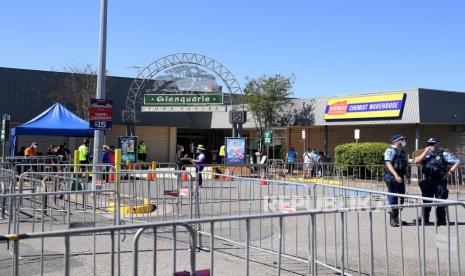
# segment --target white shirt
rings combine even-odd
[[[308,164],[313,163],[313,158],[312,160],[311,153],[309,152],[305,152],[303,155],[304,163]]]

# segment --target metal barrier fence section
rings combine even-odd
[[[272,163],[269,168],[267,175],[269,179],[284,180],[301,183],[319,183],[339,185],[350,187],[374,190],[383,191],[388,191],[384,180],[385,167],[381,165],[363,166],[338,166],[333,163],[321,163],[313,164],[295,163],[291,164],[285,163]],[[465,200],[465,166],[461,166],[454,174],[448,177],[448,187],[451,198],[458,200]],[[421,195],[421,191],[418,184],[424,179],[421,166],[411,164],[408,169],[408,173],[409,177],[406,178],[406,193],[410,194]]]
[[[227,167],[217,167],[221,174],[212,170],[196,173],[191,167],[181,171],[171,167],[160,169],[149,166],[145,169],[115,170],[103,164],[94,172],[91,166],[72,165],[46,171],[25,170],[20,175],[17,168],[29,165],[19,164],[12,167],[7,164],[0,168],[2,227],[0,239],[6,242],[2,264],[6,275],[21,275],[40,270],[40,275],[51,273],[66,275],[191,275],[200,269],[196,275],[223,275],[232,271],[241,275],[321,274],[334,273],[345,275],[379,274],[396,275],[460,275],[463,270],[465,243],[463,236],[465,211],[463,202],[419,197],[413,189],[409,189],[409,195],[390,194],[383,191],[385,186],[378,168],[338,168],[332,164],[317,169],[316,175],[304,175],[296,165],[292,174],[282,174],[277,166],[269,168],[261,166],[246,168],[248,177],[235,176]],[[436,210],[446,208],[447,222],[441,226],[433,219],[431,224],[426,223],[422,215],[425,208],[432,208],[432,218]],[[398,228],[389,226],[389,213],[394,209],[399,209],[401,223]],[[459,171],[450,182],[459,195],[463,185],[460,179],[463,171]],[[398,196],[405,204],[394,206],[386,206],[386,196]]]
[[[318,210],[198,219],[179,222],[164,222],[41,233],[30,233],[0,236],[0,240],[13,242],[13,248],[8,274],[15,275],[25,274],[35,268],[30,263],[35,263],[44,273],[62,271],[61,275],[203,275],[222,275],[233,272],[237,275],[327,274],[336,273],[343,275],[383,275],[462,275],[462,253],[465,246],[461,233],[463,226],[450,221],[444,226],[427,226],[422,222],[389,229],[386,224],[386,206],[361,208],[344,208],[329,210]],[[434,202],[427,205],[431,207],[444,207],[452,210],[449,216],[455,217],[457,210],[463,214],[463,203],[453,202]],[[244,233],[242,238],[225,239],[219,230],[225,225],[236,225],[235,231]],[[403,217],[413,214],[419,214],[426,205],[412,203],[403,207]],[[39,254],[32,256],[23,253],[39,242]],[[208,237],[207,241],[198,240],[195,229],[201,226],[200,236]],[[234,267],[226,265],[232,261],[224,256],[236,256]],[[261,223],[269,226],[257,234],[257,227]],[[119,239],[124,234],[128,240],[124,242]],[[208,252],[194,250],[199,246]],[[181,226],[188,231],[178,231]]]

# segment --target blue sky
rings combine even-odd
[[[136,77],[137,70],[124,67],[147,65],[158,57],[177,52],[197,52],[214,58],[226,65],[243,85],[247,76],[253,78],[266,74],[297,75],[294,90],[296,96],[305,98],[324,95],[337,95],[402,88],[422,87],[465,91],[465,1],[407,1],[403,0],[367,1],[360,0],[320,1],[241,1],[151,1],[147,0],[129,1],[119,1],[109,0],[107,66],[110,75]],[[98,47],[99,1],[65,1],[61,0],[19,1],[2,1],[0,5],[0,28],[2,37],[0,47],[0,67],[28,68],[46,70],[59,69],[68,64],[98,64]]]

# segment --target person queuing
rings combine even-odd
[[[27,147],[24,152],[24,156],[27,157],[34,157],[38,155],[38,144],[37,142],[33,142],[30,147]],[[36,171],[37,167],[35,166],[25,166],[24,169],[26,171]],[[26,158],[26,159],[22,161],[26,164],[30,164],[35,162],[37,160],[31,160],[31,158]]]
[[[384,156],[385,168],[384,180],[386,183],[389,193],[405,194],[405,177],[407,174],[408,163],[407,156],[403,148],[407,145],[405,136],[401,135],[395,135],[391,137],[392,145],[386,149]],[[402,222],[402,226],[407,224],[403,221],[399,222],[399,208],[393,208],[389,211],[390,217],[390,227],[398,227]],[[394,205],[403,204],[404,199],[393,195],[388,195],[387,198],[388,204],[392,206]]]
[[[189,163],[190,160],[187,155],[184,154],[185,149],[184,148],[182,145],[177,145],[177,149],[176,156],[175,161],[176,159],[176,164],[177,168],[175,169],[180,170],[184,168],[182,167]]]
[[[225,146],[226,145],[222,144],[219,150],[219,164],[224,164],[225,162],[225,154],[226,156]]]
[[[195,159],[190,159],[191,163],[194,165],[195,165],[197,177],[198,177],[198,184],[200,188],[202,185],[202,174],[198,172],[202,172],[204,168],[204,166],[206,162],[206,154],[205,156],[206,148],[202,145],[200,143],[196,149],[196,151],[197,155]]]
[[[144,141],[141,141],[139,145],[138,152],[138,158],[139,162],[147,162],[147,156],[148,148]]]
[[[27,147],[24,152],[24,156],[29,157],[33,156],[37,156],[38,154],[38,144],[37,142],[33,142],[30,147]]]
[[[83,143],[78,149],[79,153],[79,158],[80,164],[89,164],[89,140],[85,139],[84,138]]]
[[[110,155],[111,152],[109,147],[107,145],[103,145],[102,161],[104,164],[108,164],[110,163],[109,159]]]
[[[441,148],[439,140],[436,138],[430,138],[427,142],[427,146],[419,156],[415,158],[414,162],[419,165],[422,164],[422,171],[424,178],[420,183],[420,187],[423,197],[428,197],[432,198],[435,197],[439,199],[448,199],[447,178],[453,174],[460,164],[460,160],[448,152]],[[447,225],[445,207],[436,207],[436,221],[437,225]],[[432,224],[430,221],[430,217],[431,207],[424,207],[422,211],[423,211],[424,224]],[[415,222],[423,222],[421,217],[413,221]],[[429,203],[430,201],[424,199],[424,203]],[[448,168],[449,164],[453,166],[449,170]]]
[[[288,172],[288,174],[293,174],[295,164],[297,157],[297,152],[296,152],[294,147],[290,147],[287,153]]]
[[[311,150],[309,146],[307,149],[308,150],[304,152],[303,156],[304,168],[303,166],[304,172],[304,179],[306,179],[310,178],[311,173],[313,164],[314,164],[313,160],[311,156]]]

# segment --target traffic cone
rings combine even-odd
[[[153,181],[154,179],[154,175],[152,173],[148,173],[146,177],[146,180],[149,181]],[[149,172],[151,169],[152,168],[149,168]]]
[[[150,173],[148,173],[146,178],[148,182],[149,181],[153,181],[156,177],[156,174]],[[156,169],[156,163],[154,162],[153,161],[150,167],[149,165],[149,171],[153,170],[152,171]]]
[[[114,182],[115,180],[114,167],[112,166],[110,167],[110,171],[111,173],[109,175],[109,180],[110,182]]]
[[[181,176],[181,181],[187,182],[188,180],[188,175],[187,173],[183,173]],[[187,168],[183,166],[181,169],[184,170]]]
[[[227,181],[232,181],[232,176],[231,178],[232,174],[233,174],[231,169],[230,168],[226,168],[228,169],[225,169],[225,175],[224,180]]]
[[[261,174],[260,184],[262,185],[266,185],[268,184],[266,176],[266,174],[264,173]]]

